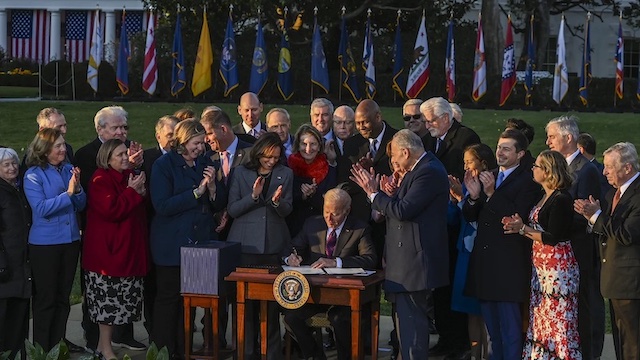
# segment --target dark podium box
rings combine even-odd
[[[209,295],[225,295],[227,292],[227,287],[224,278],[230,274],[240,263],[241,247],[240,243],[232,242],[213,241],[205,243],[189,245],[181,247],[181,293]]]

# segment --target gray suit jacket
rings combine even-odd
[[[277,165],[272,172],[269,186],[266,197],[261,194],[256,202],[251,198],[253,186],[258,176],[256,170],[251,170],[242,165],[235,168],[229,192],[227,211],[234,220],[229,233],[228,240],[242,243],[242,253],[253,254],[280,254],[286,244],[290,243],[290,235],[284,218],[292,212],[292,199],[293,177],[292,170],[281,165]],[[282,195],[277,206],[270,200],[279,185],[283,186]]]
[[[359,267],[371,269],[375,267],[377,260],[374,246],[371,237],[371,230],[367,223],[358,220],[352,216],[348,216],[337,240],[335,249],[332,258],[341,257],[343,267]],[[292,245],[303,259],[303,264],[310,264],[321,258],[327,258],[326,251],[326,243],[328,227],[322,216],[314,216],[309,218],[305,221],[302,229],[292,241]],[[288,249],[285,253],[287,255],[291,254],[292,249]]]

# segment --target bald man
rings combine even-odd
[[[263,105],[256,94],[251,92],[247,92],[241,96],[238,108],[238,113],[242,119],[242,122],[232,127],[233,132],[237,134],[248,134],[256,138],[267,131],[267,127],[260,119],[263,109]]]
[[[392,173],[389,163],[389,158],[386,153],[386,147],[397,131],[384,121],[378,104],[373,100],[365,99],[357,107],[355,113],[355,124],[358,134],[345,140],[343,161],[339,161],[339,182],[347,181],[352,164],[360,163],[366,169],[373,167],[376,173],[387,175]],[[352,208],[352,215],[364,221],[369,221],[372,227],[372,233],[377,254],[382,254],[384,243],[385,223],[372,220],[371,206],[364,192],[352,182],[350,192],[353,199]],[[380,260],[377,266],[381,266]]]
[[[336,139],[336,144],[341,155],[344,154],[344,141],[356,134],[355,125],[355,113],[353,109],[345,104],[335,109],[333,116],[333,129]]]

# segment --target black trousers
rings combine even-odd
[[[306,320],[319,313],[327,311],[329,320],[334,330],[335,336],[337,355],[338,360],[346,360],[350,359],[351,351],[351,320],[350,322],[351,311],[349,307],[343,306],[333,306],[308,304],[298,309],[284,311],[284,320],[293,333],[306,359],[324,350],[319,348],[312,333],[312,329],[306,325]]]
[[[617,347],[616,352],[617,358],[621,360],[640,360],[640,299],[610,299],[611,307],[613,311],[612,319],[615,323],[614,331],[617,331],[617,337],[614,333],[614,345]]]
[[[8,359],[13,359],[18,352],[22,354],[21,358],[25,359],[24,341],[28,338],[29,321],[30,299],[18,298],[0,298],[0,353],[7,351],[12,351]]]
[[[40,344],[46,353],[66,336],[66,326],[70,310],[70,304],[69,299],[77,266],[80,247],[80,241],[75,241],[69,244],[51,245],[29,245],[29,251],[32,268],[32,273],[34,290],[32,307],[33,311],[33,341]]]
[[[158,348],[167,346],[170,356],[176,355],[180,358],[184,358],[184,334],[183,330],[184,318],[183,302],[180,291],[181,289],[180,266],[160,266],[156,265],[156,286],[157,292],[154,307],[154,319],[162,319],[162,321],[154,321],[153,324],[152,336]]]

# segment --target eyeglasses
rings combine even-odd
[[[440,115],[435,117],[434,119],[426,119],[425,117],[425,122],[429,124],[433,124],[437,122],[439,118],[440,119],[444,114],[444,113]]]
[[[532,170],[535,168],[541,168],[542,170],[542,167],[534,163],[532,166]]]
[[[403,116],[403,120],[406,122],[412,121],[410,120],[412,119],[417,120],[421,119],[422,115],[420,114],[416,114],[412,115],[407,115]]]

